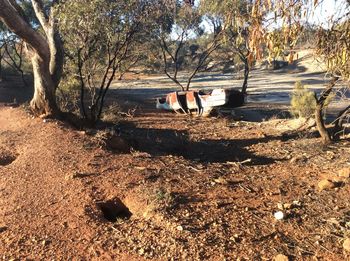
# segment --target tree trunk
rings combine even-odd
[[[334,122],[334,128],[332,134],[333,141],[334,140],[339,140],[340,138],[343,127],[342,127],[344,119],[350,111],[350,105],[338,113],[336,120]]]
[[[321,136],[323,144],[329,144],[332,142],[330,134],[326,128],[324,123],[323,116],[323,104],[319,104],[319,102],[316,106],[315,115],[316,125],[319,132]]]
[[[32,60],[34,79],[34,95],[32,99],[30,104],[33,111],[37,116],[42,115],[47,117],[56,116],[60,113],[56,102],[55,91],[56,89],[49,70],[49,61],[45,61],[40,58],[37,54],[33,54]]]
[[[2,78],[2,57],[0,52],[0,81]],[[0,51],[1,53],[1,49]]]
[[[333,77],[330,81],[327,87],[321,94],[319,98],[317,98],[317,94],[315,92],[316,105],[315,114],[316,126],[321,136],[323,144],[328,144],[332,142],[332,138],[330,133],[327,129],[324,122],[323,117],[323,111],[325,104],[326,101],[333,89],[338,79],[338,77]]]
[[[244,59],[244,66],[245,64],[244,73],[244,80],[242,85],[242,89],[241,91],[243,95],[246,95],[248,84],[248,79],[250,70],[249,65],[248,59]]]
[[[56,21],[54,18],[53,12],[48,12],[41,0],[31,0],[32,6],[45,34],[41,34],[37,28],[33,28],[24,15],[22,8],[18,5],[17,1],[12,1],[0,0],[0,18],[9,29],[23,40],[27,45],[28,53],[32,61],[34,77],[34,95],[31,104],[31,108],[36,115],[41,115],[55,117],[59,115],[60,111],[57,105],[55,97],[55,91],[61,77],[63,61],[63,52],[61,40],[59,34],[55,25]],[[52,1],[53,5],[58,1]],[[47,14],[50,13],[50,18]]]

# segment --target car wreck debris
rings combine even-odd
[[[178,91],[167,94],[165,98],[158,98],[156,105],[157,109],[161,109],[171,111],[178,113],[187,114],[193,114],[205,116],[209,115],[214,107],[221,106],[227,103],[228,99],[227,92],[223,89],[215,89],[211,91],[198,90],[184,91]]]

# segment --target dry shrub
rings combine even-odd
[[[119,122],[121,118],[121,108],[118,103],[114,102],[106,108],[104,110],[101,117],[102,121],[111,123],[115,124]]]
[[[297,83],[296,81],[293,91],[291,101],[291,112],[294,117],[300,117],[309,118],[313,117],[314,112],[316,107],[316,100],[313,92],[309,90],[299,81]]]

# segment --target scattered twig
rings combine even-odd
[[[191,166],[188,166],[188,168],[193,170],[197,172],[201,172],[202,171]]]
[[[240,184],[237,185],[243,190],[249,193],[252,193],[253,191],[245,186],[244,186]]]

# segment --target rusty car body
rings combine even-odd
[[[202,90],[178,91],[172,92],[166,95],[166,97],[156,99],[158,100],[156,105],[157,109],[161,109],[183,114],[190,114],[201,115],[205,116],[209,114],[214,107],[221,106],[227,103],[228,99],[227,92],[223,89],[215,89],[210,91]]]

